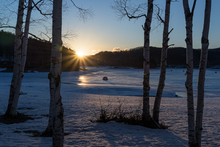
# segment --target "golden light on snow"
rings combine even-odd
[[[79,79],[80,83],[77,84],[79,85],[86,85],[87,80],[86,80],[85,76],[80,76]]]

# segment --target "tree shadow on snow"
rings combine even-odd
[[[108,123],[98,123],[94,126],[98,133],[106,134],[104,135],[105,139],[110,145],[111,146],[188,146],[187,141],[182,138],[177,136],[171,132],[167,129],[166,130],[162,129],[152,129],[141,126],[130,125],[122,123],[117,123],[113,121],[112,121]]]
[[[4,115],[0,115],[0,123],[8,124],[23,123],[27,121],[28,120],[34,120],[34,118],[33,118],[28,115],[26,115],[22,113],[17,113],[17,115],[15,116]]]

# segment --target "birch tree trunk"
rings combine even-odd
[[[196,2],[196,0],[194,0],[193,9],[192,7],[192,12],[190,12],[189,3],[188,5],[188,0],[183,0],[183,4],[185,17],[186,25],[186,40],[185,38],[186,46],[186,65],[187,69],[186,74],[186,80],[185,85],[187,93],[187,99],[188,117],[188,139],[189,139],[188,143],[190,147],[195,145],[195,131],[194,126],[195,128],[194,119],[194,110],[193,91],[193,82],[192,84],[193,78],[193,44],[192,31],[193,15]]]
[[[24,1],[26,0],[19,0],[18,11],[17,21],[16,28],[15,36],[14,49],[14,58],[13,71],[13,75],[10,88],[9,100],[7,110],[5,114],[7,116],[16,116],[17,114],[17,103],[20,91],[20,88],[16,87],[18,86],[18,81],[19,71],[21,64],[21,59],[22,41],[22,27],[23,23],[24,7]]]
[[[52,104],[49,105],[54,105],[51,107],[53,114],[53,147],[62,147],[63,145],[64,138],[63,119],[63,114],[64,112],[62,104],[62,99],[60,94],[61,84],[61,71],[62,51],[62,41],[61,37],[62,23],[62,0],[54,0],[53,3],[53,17],[52,38],[52,44],[51,59],[51,63],[50,72],[48,76],[50,80],[50,91],[51,99],[53,99]]]
[[[149,93],[150,87],[149,83],[150,71],[149,72],[150,68],[150,41],[149,43],[150,37],[151,23],[152,19],[153,9],[153,0],[148,0],[148,10],[147,15],[144,26],[144,46],[143,53],[144,59],[143,66],[144,70],[143,83],[143,111],[142,120],[144,124],[145,124],[150,121],[151,117],[150,114],[149,97]]]
[[[199,73],[198,77],[197,96],[197,104],[196,123],[196,137],[197,147],[201,147],[201,142],[202,124],[203,116],[204,98],[204,90],[205,76],[207,61],[208,53],[209,39],[208,39],[210,23],[211,7],[211,0],[206,0],[205,10],[204,23],[202,36],[201,40],[202,46],[200,60]]]
[[[20,84],[17,86],[21,87],[21,85],[23,77],[25,67],[27,54],[28,37],[30,23],[31,13],[33,8],[32,5],[33,0],[29,0],[28,3],[28,8],[25,24],[25,29],[24,34],[22,40],[22,52],[21,57],[22,55],[21,60],[22,58],[21,63],[21,65],[19,75],[19,80],[18,84]]]
[[[161,61],[160,65],[161,65],[160,75],[159,82],[155,99],[153,111],[153,118],[158,124],[159,122],[159,112],[161,100],[162,95],[165,84],[166,69],[167,63],[167,53],[169,37],[168,38],[169,34],[168,30],[169,28],[169,24],[170,12],[170,8],[171,0],[166,0],[165,17],[164,25],[163,36],[163,41],[161,53]]]
[[[23,80],[25,66],[26,62],[27,52],[28,36],[30,23],[30,19],[32,10],[32,0],[29,0],[28,3],[28,8],[25,24],[25,29],[22,39],[21,56],[20,66],[19,71],[17,82],[17,86],[15,94],[13,104],[12,102],[12,107],[16,109],[17,112],[17,106],[19,98],[20,91],[22,83],[22,78]]]

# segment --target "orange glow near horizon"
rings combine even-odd
[[[78,71],[82,65],[83,68],[84,67],[88,65],[95,66],[96,64],[93,60],[89,60],[91,59],[85,54],[84,53],[79,51],[80,52],[76,51],[76,55],[68,55],[64,57],[63,56],[63,61],[65,61],[65,64],[62,65],[63,70],[77,70],[78,67]],[[81,77],[80,79],[82,82],[83,78],[83,77]]]
[[[77,51],[76,53],[78,57],[82,58],[82,56],[83,58],[85,54],[81,51]]]

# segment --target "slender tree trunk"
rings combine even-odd
[[[201,40],[202,46],[200,59],[199,74],[198,78],[197,95],[197,104],[196,123],[196,137],[197,147],[201,147],[201,142],[202,124],[203,116],[204,98],[204,91],[205,75],[207,62],[208,54],[209,39],[208,39],[210,23],[211,7],[211,0],[206,0],[205,12],[204,21],[203,31]]]
[[[16,116],[17,114],[17,104],[20,91],[20,88],[16,86],[18,86],[18,81],[19,71],[21,64],[21,59],[22,41],[22,27],[23,23],[24,7],[24,1],[26,0],[19,0],[18,10],[18,14],[16,27],[14,49],[14,60],[13,71],[13,75],[10,88],[10,92],[8,106],[7,110],[5,114],[7,116]]]
[[[148,0],[148,10],[147,15],[144,26],[144,47],[143,52],[144,60],[143,65],[144,69],[143,84],[143,112],[142,119],[144,124],[145,124],[150,121],[151,117],[150,116],[149,96],[150,84],[149,86],[150,68],[150,41],[149,43],[150,37],[151,23],[152,19],[153,9],[153,0]]]
[[[22,40],[22,55],[21,66],[19,76],[19,81],[20,79],[19,83],[21,86],[24,71],[26,62],[27,54],[28,37],[30,22],[30,21],[32,9],[33,8],[32,5],[33,0],[29,0],[28,3],[28,8],[25,24],[25,29],[24,34]]]
[[[32,0],[29,0],[28,4],[28,8],[25,24],[25,29],[22,39],[21,57],[19,72],[17,81],[17,86],[15,94],[14,101],[12,105],[12,107],[16,108],[17,111],[17,106],[19,98],[20,88],[21,90],[22,80],[24,75],[24,71],[26,62],[27,52],[28,36],[30,23],[30,19],[32,10]]]
[[[186,65],[187,69],[186,74],[186,80],[185,85],[187,93],[187,99],[188,117],[188,137],[189,141],[188,142],[190,147],[195,145],[195,131],[194,126],[195,128],[194,119],[194,109],[193,90],[193,50],[193,41],[192,32],[193,14],[196,2],[196,0],[194,0],[194,4],[192,10],[192,12],[190,12],[188,1],[189,0],[183,0],[183,4],[185,16],[186,26],[186,40],[185,38],[186,44]]]
[[[52,43],[51,60],[51,64],[49,76],[48,76],[50,80],[50,91],[51,99],[53,99],[52,104],[49,105],[54,105],[49,109],[52,109],[53,115],[53,147],[62,147],[63,145],[64,139],[63,118],[63,114],[64,112],[62,104],[62,99],[60,94],[61,84],[61,72],[62,52],[62,41],[61,37],[62,23],[62,0],[54,0],[53,3],[53,17],[52,38]]]
[[[169,27],[170,9],[171,0],[166,0],[165,17],[164,25],[163,36],[163,41],[161,53],[161,66],[159,82],[156,95],[153,111],[153,118],[158,124],[159,122],[159,112],[161,100],[162,95],[165,84],[166,69],[167,63],[167,53],[169,37],[169,31],[168,33]]]

